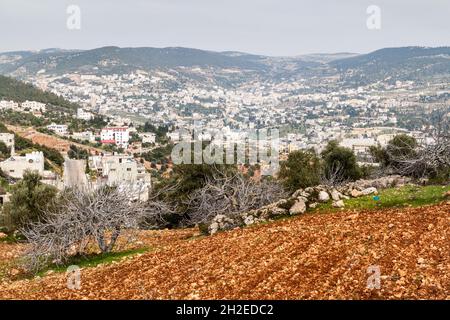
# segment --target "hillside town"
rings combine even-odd
[[[146,316],[156,314],[183,319],[288,319],[293,314],[305,314],[305,300],[336,300],[332,305],[339,308],[352,300],[450,300],[450,89],[449,0],[344,1],[210,1],[206,0],[176,1],[37,1],[0,0],[0,29],[4,31],[0,43],[0,300],[81,300],[116,300],[100,307],[99,314],[136,311],[142,305]],[[125,300],[145,300],[129,308],[120,306]],[[16,308],[10,313],[18,316],[22,310],[36,311],[37,302],[30,308]],[[317,308],[317,301],[312,307],[315,316],[333,308]],[[407,306],[411,314],[424,307]]]
[[[170,73],[140,71],[127,74],[98,75],[74,73],[57,76],[38,75],[30,81],[43,89],[49,90],[83,106],[77,116],[81,119],[90,119],[89,111],[109,117],[119,123],[143,123],[148,121],[157,126],[167,126],[173,130],[172,137],[177,136],[177,128],[192,132],[201,127],[203,131],[223,130],[224,134],[240,131],[275,127],[282,131],[282,142],[286,151],[312,147],[319,150],[331,139],[343,140],[344,146],[361,149],[377,143],[383,143],[389,135],[399,131],[408,133],[423,141],[431,138],[429,134],[433,124],[415,121],[420,115],[445,105],[450,95],[445,80],[427,84],[411,81],[381,82],[368,85],[348,88],[332,89],[338,85],[338,79],[326,79],[327,84],[299,78],[282,81],[265,80],[259,81],[251,79],[233,88],[196,82],[178,83]],[[192,71],[204,75],[206,71],[199,69]]]

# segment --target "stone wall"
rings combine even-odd
[[[213,234],[221,230],[228,230],[237,227],[250,225],[256,223],[268,221],[281,216],[296,215],[304,213],[309,208],[314,208],[320,203],[324,203],[332,201],[332,206],[338,208],[342,208],[346,206],[344,200],[372,194],[378,194],[378,190],[393,187],[400,187],[410,183],[412,179],[405,177],[394,175],[370,180],[360,180],[342,185],[337,187],[322,185],[297,190],[288,199],[283,199],[261,208],[232,216],[218,215],[213,219],[208,228],[208,233]]]

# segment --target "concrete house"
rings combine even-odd
[[[23,156],[18,156],[14,155],[2,162],[0,162],[0,167],[5,173],[14,178],[20,179],[23,178],[23,175],[26,170],[36,171],[42,176],[44,173],[44,157],[43,152],[34,151]]]

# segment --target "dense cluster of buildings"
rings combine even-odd
[[[129,183],[146,188],[150,186],[150,177],[143,165],[132,156],[139,150],[149,150],[159,146],[154,132],[136,132],[135,124],[149,122],[156,127],[165,125],[169,130],[166,135],[169,141],[176,143],[182,141],[207,141],[213,145],[229,146],[247,143],[251,132],[266,130],[277,130],[276,140],[281,156],[295,150],[312,148],[320,152],[330,140],[337,140],[340,145],[352,149],[360,162],[372,162],[369,152],[370,146],[384,146],[397,134],[404,133],[415,137],[419,142],[428,143],[434,142],[429,129],[419,121],[410,121],[448,102],[450,95],[445,83],[424,84],[398,80],[395,84],[380,82],[358,87],[338,86],[339,79],[295,79],[261,80],[254,78],[234,86],[221,85],[212,81],[178,81],[175,75],[161,71],[138,71],[122,74],[97,75],[87,74],[67,74],[59,76],[36,76],[33,83],[81,105],[74,118],[87,121],[92,120],[95,114],[102,115],[110,121],[104,128],[73,132],[66,123],[51,123],[47,129],[62,137],[95,143],[114,145],[122,154],[114,153],[90,156],[87,162],[91,175],[88,180],[106,184]],[[17,157],[12,150],[11,157],[0,163],[0,167],[15,177],[20,177],[26,169],[35,169],[44,174],[43,161],[39,152]],[[46,109],[44,104],[33,101],[18,103],[11,101],[0,101],[0,110],[10,110],[42,114]],[[67,165],[69,173],[67,181],[85,181],[73,177],[86,175],[81,170],[82,165]],[[6,134],[0,134],[0,140],[13,150],[15,142]],[[203,77],[209,76],[205,70],[189,70]],[[268,144],[271,137],[261,139],[261,144]],[[19,164],[15,170],[13,163]]]
[[[4,100],[0,100],[0,111],[3,110],[10,110],[22,112],[30,112],[36,114],[41,114],[45,112],[46,112],[46,105],[43,103],[35,101],[27,101],[20,103],[12,101]]]
[[[448,90],[443,83],[423,84],[410,81],[398,81],[394,84],[381,82],[353,87],[343,87],[338,85],[339,78],[327,78],[320,80],[298,78],[294,79],[261,80],[250,78],[236,86],[228,86],[213,82],[190,81],[178,82],[173,74],[159,70],[149,71],[141,71],[120,74],[99,75],[87,74],[67,74],[49,77],[43,76],[32,79],[33,83],[61,95],[74,102],[81,104],[86,111],[79,109],[78,118],[88,118],[91,111],[106,115],[123,123],[135,123],[149,121],[157,126],[161,125],[193,131],[194,123],[202,122],[202,127],[227,130],[243,130],[278,127],[287,143],[287,149],[303,148],[312,146],[319,148],[331,139],[354,139],[343,142],[346,146],[365,149],[365,145],[373,143],[370,139],[377,140],[375,136],[368,137],[356,134],[358,128],[400,128],[413,132],[421,139],[427,139],[424,128],[408,125],[406,120],[434,108],[435,104],[446,103],[446,100],[425,97],[439,97]],[[120,133],[105,129],[102,133],[102,141],[107,141],[126,146]],[[194,67],[190,72],[200,77],[209,78],[208,70]],[[168,134],[173,141],[181,139],[176,131]],[[64,79],[71,81],[58,81]]]

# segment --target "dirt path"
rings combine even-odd
[[[112,264],[82,270],[80,290],[69,290],[66,286],[67,280],[64,274],[49,275],[43,278],[5,284],[0,292],[0,299],[24,298],[29,299],[242,299],[375,299],[379,298],[398,299],[450,299],[450,203],[421,208],[392,209],[359,212],[347,211],[319,214],[311,214],[217,234],[213,236],[186,240],[189,231],[156,231],[148,235],[155,243],[164,244],[153,251]],[[381,271],[381,288],[370,290],[367,286],[369,276],[368,269]]]
[[[8,125],[7,124],[7,128],[22,137],[30,140],[35,143],[49,147],[53,148],[65,154],[69,149],[71,145],[75,145],[80,148],[87,150],[92,154],[104,152],[102,149],[96,148],[78,143],[74,142],[51,135],[42,133],[37,131],[32,127],[26,128],[18,126]]]

